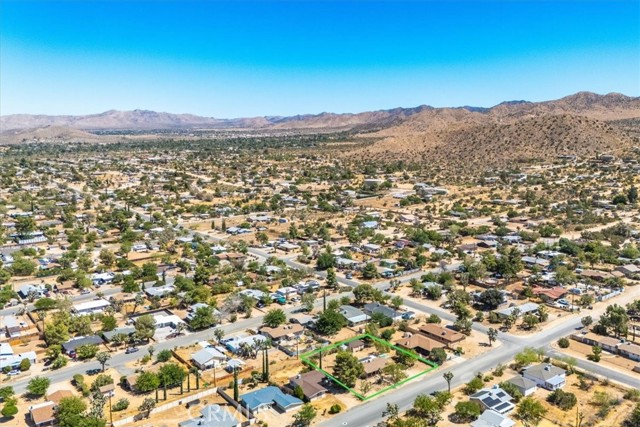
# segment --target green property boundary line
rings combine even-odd
[[[361,400],[364,401],[371,399],[391,389],[395,388],[436,369],[438,365],[416,354],[411,353],[403,349],[377,337],[367,334],[363,334],[338,342],[326,347],[322,347],[300,355],[300,359],[305,363],[326,376]],[[340,381],[332,375],[312,362],[310,358],[316,354],[326,352],[358,339],[362,339],[367,338],[377,342],[397,351],[413,358],[431,367],[430,368],[389,386],[370,395],[364,396]]]

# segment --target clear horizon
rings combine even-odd
[[[88,115],[113,110],[147,110],[222,118],[358,112],[424,105],[439,107],[488,107],[510,100],[547,101],[584,91],[603,94],[615,92],[640,97],[640,0],[601,1],[423,1],[281,2],[259,1],[221,2],[173,1],[109,2],[3,1],[0,16],[0,114]]]

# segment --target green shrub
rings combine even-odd
[[[341,412],[342,408],[341,405],[337,404],[333,404],[329,409],[329,413],[332,414],[336,414],[340,412]]]
[[[558,343],[559,347],[564,349],[568,348],[570,344],[569,340],[565,337],[558,339]]]
[[[22,359],[19,366],[20,371],[24,372],[29,370],[31,366],[31,363],[29,359],[25,358],[26,359]]]
[[[113,411],[120,411],[124,410],[128,408],[130,403],[129,403],[128,399],[124,398],[120,398],[113,406]]]

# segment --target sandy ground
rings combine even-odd
[[[600,364],[609,368],[617,370],[622,370],[626,375],[635,376],[640,379],[640,373],[632,371],[634,367],[639,365],[640,362],[635,361],[610,353],[603,349],[601,356]],[[587,356],[592,354],[592,346],[582,343],[572,339],[569,339],[570,344],[569,348],[563,349],[558,347],[557,342],[552,344],[553,347],[564,353],[572,356],[578,359],[587,360]]]

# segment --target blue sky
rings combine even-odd
[[[583,90],[640,96],[640,1],[527,1],[523,0],[380,1],[234,1],[29,1],[1,0],[0,5],[0,114],[90,114],[112,109],[140,109],[228,117],[333,112],[353,112],[428,104],[435,106],[491,106],[505,100],[522,99],[536,101],[554,99]]]

